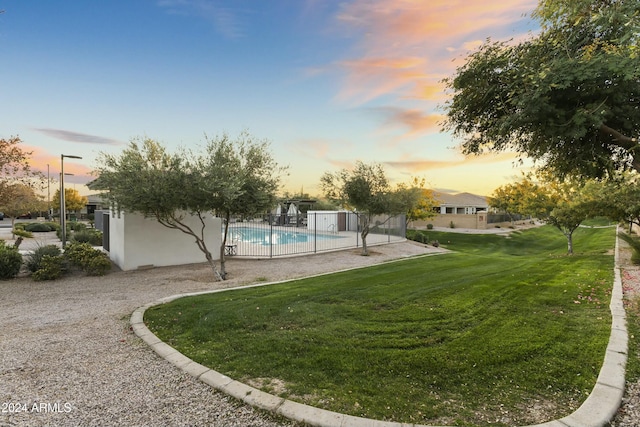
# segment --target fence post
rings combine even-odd
[[[273,221],[274,219],[270,213],[269,218],[269,258],[273,258],[273,240],[272,242],[273,236]]]
[[[317,213],[315,213],[313,214],[314,218],[314,253],[317,253]],[[308,219],[307,220],[308,222]]]

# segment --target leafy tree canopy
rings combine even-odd
[[[31,152],[27,151],[21,147],[22,140],[19,137],[15,136],[7,139],[0,139],[0,207],[8,211],[7,206],[12,203],[16,197],[22,197],[24,192],[21,186],[25,185],[33,188],[43,184],[43,175],[31,169],[30,160]]]
[[[88,203],[88,199],[86,196],[82,196],[76,189],[70,188],[65,188],[65,206],[68,211],[78,211],[85,207]],[[60,206],[60,191],[61,190],[57,189],[53,197],[52,202],[54,206]]]
[[[596,180],[588,180],[573,178],[560,179],[548,172],[539,171],[537,175],[530,174],[523,177],[520,181],[500,187],[495,191],[491,201],[504,208],[510,209],[512,213],[530,214],[560,230],[567,239],[569,255],[573,253],[573,233],[587,218],[597,215],[598,195],[604,183]]]
[[[343,169],[334,173],[326,172],[321,178],[321,187],[326,198],[346,209],[351,210],[357,214],[360,222],[363,246],[362,255],[368,255],[368,250],[366,240],[370,230],[370,224],[373,216],[387,214],[391,215],[405,213],[417,207],[423,193],[415,186],[400,185],[396,190],[392,189],[382,165],[377,163],[367,164],[357,160],[354,169]]]
[[[127,148],[118,156],[101,153],[98,169],[94,172],[99,176],[91,185],[92,189],[106,190],[105,198],[113,203],[117,208],[155,218],[160,224],[192,236],[212,268],[215,276],[223,280],[226,276],[224,260],[224,238],[220,248],[221,266],[219,270],[205,239],[204,213],[212,212],[223,218],[225,225],[225,239],[230,215],[250,214],[272,207],[282,170],[272,158],[266,141],[259,141],[244,131],[238,138],[232,139],[226,135],[213,139],[207,138],[207,146],[203,153],[186,152],[170,153],[159,143],[149,138],[132,140]],[[201,220],[198,227],[190,227],[185,220],[187,214],[192,214]]]
[[[541,0],[533,15],[540,23],[541,31],[536,36],[516,44],[487,41],[445,82],[453,97],[446,105],[447,117],[443,128],[464,139],[461,147],[466,154],[477,154],[487,151],[514,150],[560,175],[581,174],[590,177],[604,177],[618,170],[631,169],[640,170],[640,160],[637,136],[640,130],[640,15],[637,1],[613,0]]]

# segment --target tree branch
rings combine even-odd
[[[604,124],[600,124],[600,132],[610,137],[614,144],[626,149],[630,151],[638,146],[638,142],[637,138],[629,137],[608,126]]]

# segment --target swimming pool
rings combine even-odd
[[[240,227],[230,227],[227,241],[232,242],[242,242],[265,245],[263,246],[296,243],[307,243],[316,240],[326,240],[341,239],[343,236],[320,234],[316,234],[305,232],[280,230],[267,228],[247,227],[244,226]]]

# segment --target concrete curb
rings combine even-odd
[[[143,320],[145,311],[149,308],[185,297],[272,285],[292,281],[282,281],[207,291],[174,295],[143,306],[135,310],[130,319],[133,332],[152,348],[160,356],[188,374],[218,390],[255,407],[274,413],[295,421],[319,427],[439,427],[419,424],[409,424],[369,419],[342,414],[302,404],[272,395],[234,380],[229,377],[195,362],[163,342],[146,327]],[[622,283],[619,265],[618,237],[616,237],[614,280],[610,308],[612,316],[612,328],[602,367],[593,390],[580,407],[573,413],[561,419],[524,427],[606,427],[614,417],[622,401],[625,385],[625,372],[628,348],[628,334],[626,326],[626,314],[624,309]],[[405,258],[398,261],[412,258]]]

